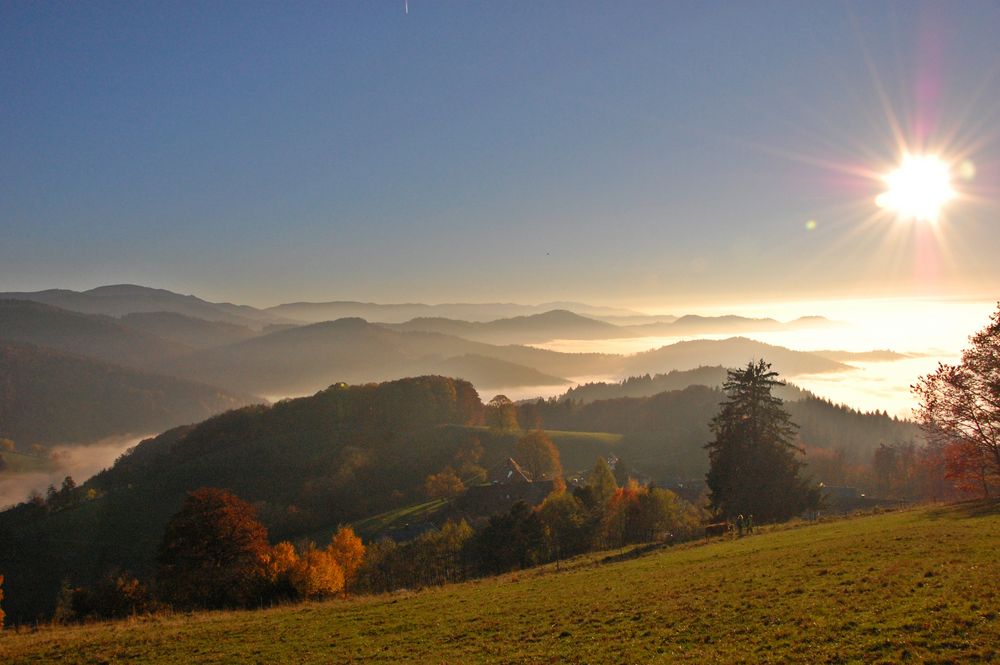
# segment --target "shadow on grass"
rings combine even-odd
[[[670,543],[657,542],[637,546],[632,549],[613,555],[606,556],[598,560],[597,563],[604,564],[630,560],[635,559],[645,554],[668,547]]]
[[[1000,515],[1000,500],[996,499],[989,499],[987,500],[980,500],[968,501],[952,504],[931,510],[927,514],[930,519],[951,519],[984,517],[996,515]]]

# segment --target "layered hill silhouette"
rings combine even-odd
[[[104,286],[81,292],[64,289],[55,289],[33,292],[14,292],[0,293],[0,300],[28,300],[51,305],[67,310],[90,314],[102,314],[116,317],[139,312],[171,312],[210,321],[218,321],[259,328],[270,323],[287,323],[288,319],[250,306],[208,302],[192,295],[181,295],[167,290],[125,284]]]
[[[784,322],[771,318],[754,318],[732,315],[713,316],[685,315],[668,322],[656,322],[629,326],[630,331],[636,335],[653,335],[674,336],[697,334],[716,334],[750,332],[762,332],[808,328],[825,327],[837,324],[824,317],[818,316],[801,317],[792,321]]]
[[[401,324],[385,324],[391,329],[403,332],[434,332],[495,344],[527,344],[544,342],[556,339],[609,339],[634,336],[626,329],[609,323],[585,317],[567,310],[553,310],[544,313],[496,320],[488,322],[473,322],[442,318],[417,318]]]
[[[590,339],[645,336],[670,336],[771,331],[835,325],[823,317],[811,316],[785,322],[769,318],[752,318],[739,316],[649,315],[621,308],[597,306],[579,302],[553,302],[531,305],[512,303],[453,303],[437,304],[411,303],[389,304],[349,301],[287,303],[263,309],[244,305],[210,302],[192,295],[179,294],[163,289],[127,284],[100,286],[86,291],[55,289],[31,292],[0,292],[0,300],[24,300],[46,304],[76,312],[121,317],[131,314],[171,313],[212,322],[228,323],[259,331],[271,325],[291,325],[331,321],[343,318],[361,318],[367,321],[404,326],[401,330],[439,332],[495,343],[533,343],[550,339]],[[551,336],[541,340],[542,331],[551,329]],[[483,329],[472,324],[492,324]]]
[[[824,317],[804,317],[787,323],[768,318],[751,318],[736,316],[709,317],[690,315],[675,320],[633,325],[622,325],[584,316],[568,310],[553,310],[538,314],[501,319],[485,322],[468,321],[437,317],[424,317],[412,319],[404,323],[383,325],[398,331],[436,332],[494,344],[536,344],[558,339],[573,340],[591,340],[662,336],[687,336],[695,334],[708,334],[775,331],[835,325]]]
[[[257,401],[255,397],[226,392],[209,386],[167,376],[160,376],[35,346],[0,340],[0,438],[11,438],[20,445],[88,442],[116,434],[156,432],[183,423],[199,422],[212,415]]]
[[[37,345],[135,368],[146,368],[153,364],[190,353],[192,349],[182,344],[170,341],[149,333],[131,328],[108,316],[83,314],[32,301],[0,299],[0,339]]]
[[[612,316],[642,316],[625,309],[597,306],[576,302],[555,302],[532,305],[512,303],[450,303],[433,305],[420,303],[384,304],[350,301],[333,301],[329,302],[301,302],[284,304],[268,308],[267,312],[277,316],[300,321],[314,323],[342,318],[362,318],[369,321],[384,323],[403,323],[416,318],[450,319],[468,322],[487,322],[502,318],[530,316],[560,309],[591,317]]]
[[[763,358],[772,363],[774,370],[785,375],[792,375],[838,371],[849,368],[842,363],[813,353],[791,350],[784,347],[771,345],[742,337],[734,337],[722,340],[701,340],[683,341],[628,357],[625,365],[628,372],[637,374],[646,372],[659,373],[675,370],[693,369],[706,365],[722,365],[728,367],[745,366],[748,361]]]
[[[461,375],[476,376],[479,385],[550,385],[564,382],[562,370],[614,366],[617,358],[588,354],[562,354],[523,347],[499,347],[436,333],[400,332],[354,318],[314,324],[283,330],[237,343],[197,352],[164,363],[161,370],[209,383],[269,394],[310,392],[336,382],[363,382],[405,377],[428,372],[438,373],[453,369]]]
[[[437,361],[431,361],[422,369],[414,373],[423,374],[436,374],[464,379],[481,388],[495,388],[513,386],[542,386],[567,384],[570,380],[542,373],[529,367],[491,357],[474,354],[466,354]]]
[[[247,326],[221,321],[212,321],[173,312],[135,312],[122,316],[119,320],[127,327],[149,333],[170,341],[176,342],[192,349],[204,349],[239,342],[260,335],[261,331],[254,330]],[[271,331],[269,325],[264,331]],[[271,324],[277,326],[281,324]]]
[[[658,372],[711,365],[740,366],[755,358],[768,358],[779,372],[788,375],[846,370],[843,364],[826,358],[741,338],[681,342],[634,356],[564,353],[517,345],[494,345],[436,332],[405,332],[359,319],[343,319],[284,330],[233,344],[197,352],[166,362],[159,370],[211,384],[263,394],[302,394],[337,381],[356,382],[385,380],[423,373],[438,373],[468,377],[481,386],[555,385],[571,377]]]
[[[0,300],[0,339],[31,344],[122,365],[214,385],[239,394],[289,395],[313,392],[338,381],[367,382],[431,373],[465,376],[481,386],[529,386],[554,385],[575,377],[646,374],[711,365],[739,366],[754,358],[765,357],[784,375],[841,370],[847,366],[824,356],[785,349],[742,338],[681,342],[632,356],[590,353],[562,353],[528,346],[491,344],[441,332],[410,331],[404,326],[377,325],[355,318],[298,326],[275,325],[269,333],[219,321],[211,322],[173,313],[156,312],[128,314],[118,319],[103,315],[88,315],[30,301]],[[477,324],[446,325],[446,329],[487,336],[535,334],[543,337],[572,328],[595,335],[612,333],[615,326],[567,312],[551,312],[539,315]]]
[[[429,373],[463,374],[484,386],[521,385],[553,385],[565,382],[561,370],[588,373],[614,367],[614,358],[591,354],[562,354],[523,347],[500,347],[438,334],[397,332],[353,318],[304,326],[275,325],[276,331],[266,334],[233,324],[201,320],[173,313],[157,312],[129,314],[119,318],[74,312],[32,301],[0,300],[0,339],[30,344],[130,367],[221,386],[235,393],[299,394],[318,390],[338,381],[365,382]]]

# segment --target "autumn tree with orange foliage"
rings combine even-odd
[[[942,449],[945,467],[945,477],[953,481],[955,487],[958,491],[969,494],[982,493],[984,497],[990,497],[990,488],[993,483],[993,475],[989,459],[980,447],[969,441],[959,441],[948,442]]]
[[[327,548],[319,550],[313,542],[308,542],[303,551],[297,552],[291,543],[284,541],[269,549],[264,558],[268,592],[266,596],[273,600],[296,598],[303,599],[327,597],[342,592],[355,578],[365,556],[365,547],[362,541],[351,528],[342,526],[334,534]]]
[[[341,526],[333,536],[327,550],[339,564],[343,571],[345,579],[345,586],[349,586],[356,578],[357,572],[364,560],[365,554],[365,547],[360,537],[356,535],[352,527],[348,526]]]
[[[216,488],[202,488],[189,493],[181,509],[168,523],[159,551],[158,588],[164,599],[178,607],[207,607],[212,608],[246,606],[258,597],[266,580],[266,558],[270,549],[265,528],[257,519],[253,507],[230,492]]]
[[[301,554],[290,572],[289,577],[292,585],[300,598],[307,599],[326,597],[339,593],[344,589],[345,581],[344,571],[335,558],[328,550],[317,549],[314,544],[310,543],[306,551]]]
[[[515,431],[519,429],[518,415],[516,406],[509,398],[504,395],[497,395],[486,404],[484,408],[484,417],[486,424],[490,429],[500,431]]]
[[[289,541],[282,541],[270,548],[264,557],[264,565],[266,584],[267,589],[263,599],[271,601],[295,598],[297,593],[291,581],[292,571],[298,563],[299,558],[294,546]]]
[[[560,479],[563,473],[559,451],[545,432],[538,430],[534,430],[521,437],[515,445],[514,452],[515,458],[519,464],[531,474],[532,480],[553,480]]]
[[[625,486],[617,489],[605,507],[600,536],[605,547],[621,547],[629,543],[647,542],[662,538],[672,539],[688,537],[698,529],[700,517],[690,504],[686,504],[674,493],[664,489],[639,485],[633,479]]]
[[[425,491],[428,497],[432,499],[452,498],[462,493],[465,489],[464,484],[451,466],[447,466],[438,473],[428,475],[425,481]]]
[[[970,338],[971,345],[963,351],[961,361],[956,365],[939,364],[936,371],[921,378],[912,389],[921,402],[917,411],[918,422],[932,444],[943,447],[949,476],[965,487],[976,486],[986,498],[1000,483],[1000,303],[986,327]]]

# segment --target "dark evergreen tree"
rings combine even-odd
[[[785,520],[818,503],[818,490],[810,488],[798,475],[802,465],[797,457],[804,452],[793,443],[796,428],[780,399],[772,395],[772,388],[784,385],[764,360],[749,363],[745,369],[729,371],[724,390],[728,399],[720,404],[722,410],[711,420],[710,427],[715,439],[708,444],[710,468],[706,478],[710,491],[711,508],[720,516],[753,515],[756,522]]]
[[[497,574],[515,569],[523,569],[536,565],[544,558],[545,540],[545,527],[537,512],[522,500],[513,505],[509,512],[494,514],[488,522],[476,535],[471,544],[474,559],[484,574]]]

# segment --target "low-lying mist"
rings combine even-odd
[[[840,350],[858,352],[889,349],[906,355],[898,359],[880,360],[848,359],[843,362],[851,367],[845,371],[784,376],[791,382],[824,398],[864,411],[886,411],[891,415],[909,418],[916,403],[909,387],[923,375],[934,370],[939,362],[957,363],[969,336],[981,328],[995,305],[988,302],[915,300],[862,300],[795,304],[795,309],[787,311],[765,311],[750,309],[739,313],[756,316],[775,315],[791,318],[795,315],[821,314],[847,325],[778,331],[740,332],[739,336],[800,351]],[[561,352],[632,354],[687,340],[700,339],[723,339],[734,336],[728,333],[598,340],[558,340],[534,346]],[[530,388],[515,392],[520,395],[531,392]]]
[[[49,484],[59,488],[65,476],[71,476],[77,484],[81,484],[95,474],[112,465],[117,458],[127,450],[152,435],[148,434],[143,436],[129,435],[110,437],[87,445],[59,445],[51,447],[48,451],[48,470],[18,473],[7,471],[0,472],[0,509],[25,501],[33,490],[44,495]]]

